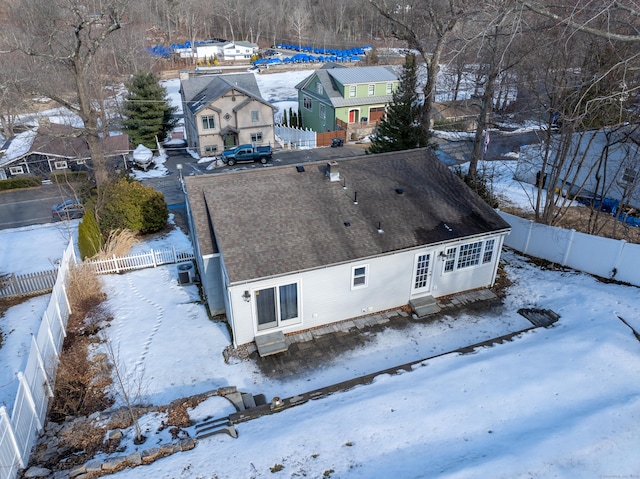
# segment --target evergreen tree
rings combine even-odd
[[[398,89],[394,92],[392,101],[387,109],[385,116],[378,125],[376,131],[371,138],[371,144],[367,151],[371,153],[377,153],[410,149],[428,146],[429,138],[425,137],[419,122],[421,107],[418,103],[417,84],[417,68],[415,55],[407,53]]]
[[[134,76],[128,87],[128,93],[125,100],[123,111],[124,119],[123,128],[130,138],[131,143],[135,145],[141,144],[152,149],[156,149],[156,137],[162,142],[170,130],[176,125],[177,121],[173,116],[176,108],[168,105],[166,97],[168,92],[160,85],[157,77],[152,73],[141,73]]]
[[[287,113],[286,108],[284,111],[283,109],[283,113],[282,124],[284,126],[288,126],[287,117]]]
[[[289,125],[290,127],[294,127],[296,126],[292,108],[290,106],[289,111]]]

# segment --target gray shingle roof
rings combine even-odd
[[[230,90],[234,88],[255,98],[263,103],[268,104],[262,97],[254,74],[248,73],[242,74],[206,75],[193,77],[188,79],[182,80],[181,85],[187,106],[194,113],[223,95]]]
[[[231,283],[274,276],[331,265],[489,232],[508,229],[509,225],[427,149],[420,149],[338,160],[341,181],[331,182],[325,176],[327,162],[304,163],[305,172],[298,172],[293,165],[186,178],[186,185],[196,222],[201,254],[212,254],[217,246],[210,236],[212,223],[219,249],[223,256]],[[377,232],[378,222],[384,231],[381,235]],[[402,188],[403,194],[396,193],[396,188]],[[356,191],[358,204],[353,202]]]

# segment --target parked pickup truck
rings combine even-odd
[[[272,158],[272,150],[270,145],[264,146],[254,146],[250,144],[246,144],[244,145],[240,145],[232,149],[226,150],[222,153],[221,158],[228,166],[232,166],[236,163],[243,162],[254,162],[258,161],[263,164]]]

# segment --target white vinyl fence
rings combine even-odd
[[[309,129],[302,129],[279,125],[275,125],[275,133],[282,143],[285,149],[296,148],[316,148],[317,145],[316,132]]]
[[[0,479],[15,479],[18,471],[27,465],[30,452],[37,435],[44,427],[49,401],[53,396],[55,377],[59,358],[66,332],[67,321],[70,314],[70,308],[66,293],[66,287],[70,265],[76,262],[74,246],[71,241],[63,255],[49,303],[36,336],[32,337],[29,355],[24,371],[17,373],[18,388],[11,415],[5,406],[0,406]],[[118,273],[138,269],[192,260],[194,256],[192,252],[183,252],[172,248],[95,261],[87,261],[99,274]],[[31,293],[42,292],[43,285],[42,281],[31,281],[35,288]]]
[[[608,278],[638,286],[640,286],[640,245],[629,243],[623,240],[615,240],[586,234],[571,230],[541,224],[499,211],[498,212],[512,227],[511,234],[505,238],[505,245],[519,252],[604,278]]]
[[[32,337],[29,353],[24,371],[17,373],[18,388],[11,415],[5,406],[0,406],[0,479],[14,479],[20,469],[26,467],[30,453],[38,432],[42,431],[45,422],[49,400],[53,395],[55,376],[64,338],[70,310],[66,289],[70,265],[76,261],[73,243],[71,241],[64,253],[50,300],[36,335]]]

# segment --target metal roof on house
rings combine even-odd
[[[330,104],[335,108],[365,105],[386,104],[390,103],[393,99],[393,95],[387,95],[372,97],[363,97],[345,98],[342,93],[338,90],[337,83],[342,83],[341,79],[358,78],[368,78],[367,80],[359,83],[366,83],[382,81],[393,81],[398,79],[392,71],[392,67],[360,67],[350,68],[337,66],[337,67],[318,69],[311,75],[296,85],[295,89],[304,90],[305,95],[310,96],[321,102]],[[306,89],[314,77],[317,77],[319,82],[323,85],[323,89],[326,96],[319,94],[313,89]],[[345,70],[351,72],[342,76],[342,74]],[[389,75],[393,75],[393,79],[389,79]],[[356,70],[360,70],[360,72],[352,72]]]
[[[273,108],[274,107],[263,99],[254,74],[248,73],[241,74],[207,75],[193,77],[188,79],[182,80],[181,87],[184,93],[184,98],[187,104],[186,106],[194,113],[198,111],[231,90],[235,89]]]
[[[195,224],[201,255],[221,252],[231,284],[327,266],[497,231],[508,230],[509,225],[440,161],[429,148],[362,156],[337,161],[340,181],[330,181],[326,176],[327,162],[305,163],[301,173],[294,165],[190,177],[184,178]]]
[[[339,68],[325,70],[329,75],[337,80],[341,85],[381,82],[385,82],[398,81],[398,77],[394,72],[392,66],[366,66],[368,67]]]

